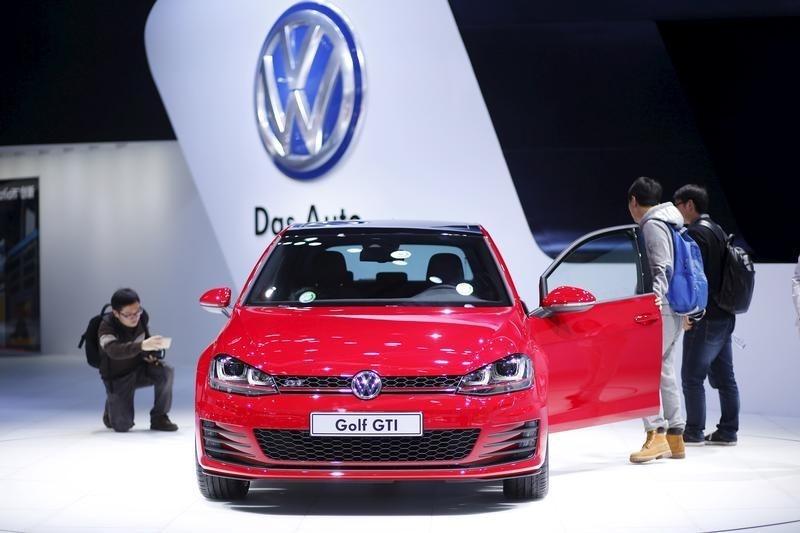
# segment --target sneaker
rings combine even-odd
[[[717,431],[705,436],[705,443],[708,445],[734,446],[737,445],[737,439],[724,439],[720,437],[718,431]]]
[[[647,434],[646,440],[640,451],[630,454],[630,461],[634,463],[643,463],[655,459],[666,458],[671,457],[671,452],[670,447],[664,432],[659,432],[656,430],[649,430]]]
[[[673,434],[667,433],[666,438],[668,444],[671,452],[671,459],[681,459],[685,458],[684,438],[682,434],[678,433]]]
[[[160,431],[176,431],[179,427],[171,421],[166,414],[153,417],[151,417],[151,422],[150,429]]]
[[[685,446],[701,446],[705,445],[705,440],[702,436],[701,438],[689,436],[687,434],[683,434],[683,439]]]

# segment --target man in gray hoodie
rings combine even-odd
[[[678,228],[683,227],[683,217],[678,209],[670,202],[660,203],[663,188],[658,181],[647,177],[638,177],[628,190],[628,209],[634,221],[640,226],[644,240],[657,304],[661,308],[663,329],[662,344],[662,362],[660,386],[661,405],[658,415],[643,419],[645,430],[647,434],[645,442],[640,450],[630,455],[630,462],[641,463],[666,457],[685,458],[683,438],[685,420],[681,412],[680,393],[675,369],[674,348],[681,332],[682,317],[674,313],[667,300],[667,294],[672,276],[674,254],[671,231],[667,224],[671,224]]]

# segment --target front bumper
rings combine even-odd
[[[533,390],[483,397],[449,394],[387,394],[370,401],[363,401],[347,394],[277,395],[257,397],[244,397],[205,388],[199,391],[196,409],[196,443],[200,466],[210,474],[251,479],[438,480],[500,479],[534,473],[542,464],[546,450],[547,435],[546,408]],[[423,437],[314,437],[309,435],[310,412],[380,412],[384,413],[421,412],[423,416]]]

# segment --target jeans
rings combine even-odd
[[[684,333],[682,367],[681,371],[682,385],[687,414],[687,420],[684,436],[695,440],[703,439],[706,419],[706,406],[704,382],[707,376],[711,387],[718,390],[721,413],[720,421],[717,427],[718,436],[725,440],[736,440],[739,426],[739,414],[740,404],[738,387],[735,379],[733,367],[731,338],[735,325],[735,316],[702,320]]]
[[[162,363],[158,364],[151,364],[143,363],[135,370],[123,376],[110,380],[103,380],[107,394],[105,412],[113,429],[117,431],[128,431],[134,424],[134,394],[136,389],[149,386],[154,386],[154,406],[150,412],[151,418],[167,414],[171,408],[174,373],[173,368]]]
[[[662,316],[662,363],[660,383],[660,409],[658,415],[648,417],[643,419],[644,426],[646,431],[662,428],[683,432],[685,423],[681,413],[680,396],[674,362],[674,349],[681,332],[681,317],[665,311]]]

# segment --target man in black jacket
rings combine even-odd
[[[683,391],[687,414],[684,441],[686,445],[736,445],[740,404],[738,387],[734,375],[731,338],[735,325],[735,315],[720,309],[715,300],[721,288],[723,260],[726,254],[726,235],[720,226],[713,222],[707,213],[709,202],[707,191],[701,186],[690,184],[679,188],[673,195],[674,203],[683,216],[690,235],[697,243],[701,251],[706,276],[708,280],[709,297],[705,315],[697,322],[684,317],[683,356],[681,374]],[[718,390],[721,410],[721,417],[716,431],[704,437],[706,410],[704,382],[707,376],[712,387]]]
[[[130,288],[118,289],[111,298],[112,313],[104,318],[99,327],[99,346],[105,356],[101,358],[100,371],[107,393],[106,405],[103,420],[104,424],[118,432],[127,432],[134,424],[134,392],[138,388],[154,385],[154,406],[150,413],[152,430],[175,431],[179,427],[170,421],[167,414],[171,407],[174,370],[155,355],[158,351],[169,347],[170,339],[160,336],[149,336],[146,325],[142,319],[143,312],[138,294]]]

